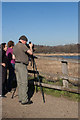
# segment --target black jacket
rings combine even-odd
[[[8,66],[8,57],[6,55],[6,51],[2,50],[2,63],[5,63],[6,65],[6,69]]]

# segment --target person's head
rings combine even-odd
[[[26,44],[28,40],[28,38],[24,35],[23,35],[19,38],[19,42],[20,41],[24,44]]]
[[[8,46],[9,48],[13,48],[14,46],[14,42],[12,40],[8,42]]]
[[[7,51],[7,44],[6,43],[2,43],[1,46],[2,50]]]

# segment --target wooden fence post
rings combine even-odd
[[[68,87],[68,82],[66,78],[65,80],[65,76],[68,76],[68,65],[67,61],[61,61],[62,63],[62,72],[64,77],[63,80],[63,87],[69,88]]]

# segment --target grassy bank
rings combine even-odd
[[[43,88],[44,93],[50,95],[57,97],[63,97],[68,99],[71,100],[75,101],[80,102],[80,95],[75,93],[71,93],[66,91],[61,91],[47,88]],[[40,90],[39,86],[38,89],[39,90]]]

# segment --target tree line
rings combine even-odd
[[[80,53],[80,44],[67,44],[69,45],[65,45],[51,46],[38,45],[34,45],[35,53]]]

